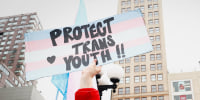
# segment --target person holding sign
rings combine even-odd
[[[99,91],[93,88],[93,84],[92,86],[93,82],[92,81],[93,77],[101,71],[101,65],[100,67],[96,67],[97,60],[95,59],[92,64],[91,64],[82,71],[82,74],[80,82],[80,89],[76,91],[75,96],[75,100],[100,100]]]

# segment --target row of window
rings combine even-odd
[[[148,19],[148,24],[150,25],[157,24],[155,25],[159,24],[159,19],[153,19],[155,20],[151,19],[149,21]],[[159,31],[159,29],[155,29],[158,31]]]
[[[160,53],[158,54],[151,54],[150,57],[151,62],[152,61],[157,60],[161,60],[161,54]],[[142,55],[141,58],[141,60],[139,56],[134,56],[134,62],[140,62],[138,61],[145,62],[146,60],[146,55]],[[125,61],[125,63],[130,63],[131,62],[131,58],[126,58]],[[159,44],[157,45],[156,46],[156,50],[160,50],[160,44]],[[124,60],[120,60],[119,63],[119,64],[123,64],[124,62]]]
[[[151,36],[149,37],[151,41],[152,42],[156,41],[160,41],[160,35],[156,35],[158,36]],[[160,45],[159,43],[158,45]]]
[[[10,37],[5,36],[0,39],[3,40],[6,41],[4,40],[9,40],[13,38],[13,36],[8,36]],[[18,39],[22,37],[22,34],[18,34],[17,36],[16,34],[16,39]]]
[[[138,65],[136,66],[134,66],[134,72],[141,72],[139,71],[144,72],[146,71],[146,65],[139,65],[141,66]],[[155,71],[157,67],[157,70],[162,70],[162,64],[160,63],[156,64],[150,64],[150,69],[151,71]],[[126,66],[125,69],[125,73],[130,73],[130,66]]]
[[[155,33],[159,33],[160,32],[160,28],[158,27],[154,27],[156,28],[149,28],[149,32],[148,30],[149,34]]]
[[[151,97],[151,100],[164,100],[164,96],[160,96],[156,97],[158,96],[155,96]],[[143,97],[141,98],[134,98],[134,100],[147,100],[147,97]],[[126,99],[117,99],[120,100],[131,100],[128,98],[124,98]],[[179,100],[181,99],[176,99]]]
[[[164,85],[162,84],[158,84],[160,85],[151,85],[151,92],[163,92],[164,90]],[[137,86],[135,87],[134,88],[134,93],[136,94],[143,93],[147,93],[147,86]],[[121,95],[126,94],[130,94],[130,87],[125,87],[125,91],[124,88],[118,88],[118,94]]]
[[[134,0],[135,5],[136,4],[140,3],[144,3],[144,0]],[[158,0],[146,0],[149,2],[153,2],[151,1],[155,2],[158,2]]]
[[[142,82],[146,82],[147,80],[147,76],[145,75],[141,75],[143,76],[134,76],[134,82],[137,83]],[[158,81],[162,81],[163,79],[163,74],[157,74],[157,77],[156,76],[156,74],[151,74],[151,75],[150,79],[151,77],[151,81],[156,81],[157,78]],[[125,79],[125,83],[130,83],[130,76],[126,76]],[[124,79],[123,81],[123,78],[121,78],[119,83],[123,83]]]
[[[140,77],[141,77],[141,82],[146,82],[147,78],[146,79],[146,75],[144,75],[142,76],[135,76],[134,79],[135,84],[136,83],[140,82]],[[157,74],[157,80],[159,81],[163,80],[163,74]],[[151,81],[156,81],[156,74],[152,74],[151,77]]]

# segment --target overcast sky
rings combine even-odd
[[[200,61],[200,21],[200,0],[163,0],[163,11],[165,39],[166,49],[167,63],[168,71],[171,72],[189,71],[193,71],[199,67],[200,67],[198,61]],[[20,14],[25,13],[37,12],[40,20],[44,28],[45,29],[60,28],[58,27],[70,26],[74,24],[77,11],[78,10],[79,0],[0,0],[0,17]],[[99,19],[117,14],[117,10],[118,0],[85,0],[85,4],[87,11],[88,21],[90,22]],[[48,81],[45,80],[41,81],[43,83]],[[52,95],[47,93],[46,95]],[[55,94],[53,91],[53,96]],[[50,100],[52,99],[47,99]]]

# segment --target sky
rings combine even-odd
[[[162,0],[163,14],[163,21],[165,38],[166,56],[168,71],[171,73],[184,72],[193,71],[197,70],[200,66],[199,62],[200,60],[200,29],[199,25],[200,21],[200,0]],[[0,17],[7,16],[15,15],[25,13],[37,12],[38,16],[40,20],[44,30],[46,29],[50,29],[74,25],[79,3],[79,0],[0,0]],[[87,11],[87,16],[89,22],[117,14],[118,0],[84,0]],[[56,92],[54,87],[50,83],[50,78],[44,78],[40,79],[39,83],[41,86],[40,88],[43,95],[45,95],[46,100],[54,100]],[[47,92],[43,92],[47,87],[53,88],[51,93]]]

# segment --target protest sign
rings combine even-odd
[[[98,60],[98,64],[102,65],[127,58],[137,55],[152,51],[152,46],[148,36],[144,22],[140,10],[133,11],[117,15],[92,22],[87,24],[74,26],[42,31],[30,33],[25,34],[25,40],[26,50],[25,54],[26,76],[26,80],[33,80],[42,77],[47,76],[69,72],[78,71],[89,65],[89,64],[94,58]]]

